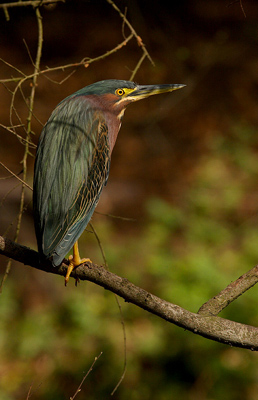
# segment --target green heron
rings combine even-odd
[[[69,256],[69,264],[65,281],[66,285],[73,269],[84,262],[91,262],[90,259],[80,259],[77,241],[85,229],[91,218],[103,188],[107,183],[109,172],[112,151],[116,141],[125,109],[130,103],[153,95],[176,90],[186,86],[181,84],[147,85],[139,85],[129,81],[119,80],[104,80],[87,86],[64,99],[54,110],[41,133],[37,150],[34,175],[34,184],[33,201],[35,228],[39,252],[41,260],[51,259],[53,266],[58,266],[73,246],[73,255]]]

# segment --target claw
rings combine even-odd
[[[78,243],[77,241],[76,241],[73,247],[73,255],[70,255],[69,258],[69,263],[65,279],[65,286],[67,286],[71,272],[77,267],[82,264],[86,262],[88,262],[92,263],[92,262],[89,258],[85,258],[81,259],[79,254]],[[77,282],[80,280],[76,279],[76,285],[77,287]]]

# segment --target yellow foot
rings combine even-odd
[[[67,286],[71,272],[80,265],[87,262],[92,263],[92,261],[88,258],[79,259],[81,258],[74,258],[74,256],[70,255],[69,258],[69,264],[68,266],[66,275],[65,280],[65,286]],[[77,278],[76,281],[76,285],[78,281],[78,279]]]
[[[66,286],[69,280],[70,275],[73,270],[74,269],[80,265],[86,262],[92,263],[92,262],[89,258],[85,258],[81,259],[79,253],[78,245],[78,241],[76,241],[73,247],[73,257],[71,254],[69,257],[69,266],[68,266],[66,275],[65,280],[65,286]],[[78,281],[78,279],[76,279],[76,284]]]

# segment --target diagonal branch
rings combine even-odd
[[[32,187],[23,180],[16,174],[13,172],[5,165],[0,161],[0,165],[4,168],[14,177],[18,180],[25,186],[29,188],[31,190],[33,190]]]
[[[255,285],[258,281],[258,265],[251,269],[251,270],[244,274],[235,281],[231,283],[217,295],[210,299],[199,308],[198,314],[209,316],[215,316],[217,315],[232,302],[235,300],[246,291]]]
[[[126,279],[116,275],[108,271],[102,267],[94,264],[82,264],[70,275],[78,279],[90,281],[114,293],[123,298],[126,302],[130,302],[147,311],[167,321],[194,333],[212,340],[229,345],[258,351],[258,328],[218,317],[212,316],[206,316],[199,314],[193,313],[177,305],[168,302],[154,295],[135,285]],[[37,252],[3,237],[0,236],[0,254],[4,255],[31,267],[47,272],[63,276],[66,275],[67,266],[64,262],[60,267],[54,268],[49,261],[40,266],[39,260],[39,256]]]
[[[108,3],[117,11],[124,22],[128,27],[136,39],[139,46],[142,50],[144,54],[144,58],[147,57],[153,66],[155,65],[144,44],[141,38],[137,33],[133,27],[127,19],[125,15],[121,11],[112,0],[107,0]]]

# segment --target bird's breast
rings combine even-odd
[[[118,119],[116,115],[111,116],[107,117],[108,134],[108,138],[110,147],[111,154],[112,153],[114,146],[116,142],[119,131],[121,126],[121,122],[120,119]]]
[[[103,96],[105,95],[99,96],[92,95],[87,97],[87,101],[90,102],[93,109],[98,110],[101,116],[101,123],[104,123],[107,127],[110,150],[111,154],[116,142],[117,136],[121,126],[121,120],[124,114],[124,110],[114,108],[114,104],[110,101],[110,96]]]

